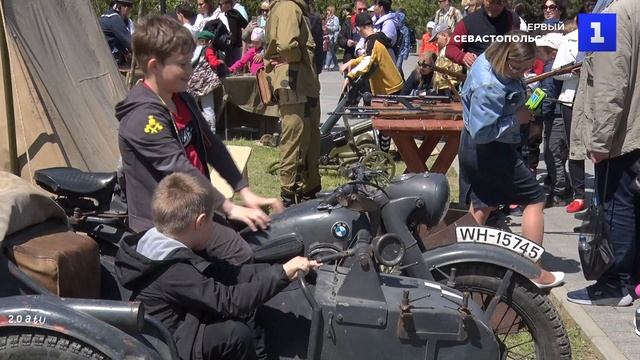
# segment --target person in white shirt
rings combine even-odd
[[[213,0],[197,0],[198,12],[199,12],[193,25],[196,31],[202,31],[206,22],[207,22],[213,19],[212,16],[214,11]]]
[[[451,29],[455,29],[456,24],[463,18],[461,11],[450,5],[450,0],[438,0],[440,8],[436,12],[434,20],[435,24],[443,23],[447,24]]]
[[[189,30],[195,40],[197,31],[194,25],[192,25],[190,19],[193,18],[194,14],[190,6],[186,3],[182,3],[177,6],[176,7],[175,11],[177,19],[183,26]]]

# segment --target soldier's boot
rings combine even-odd
[[[321,186],[318,186],[314,188],[313,189],[302,194],[301,199],[301,201],[306,201],[317,198],[317,192],[318,194],[321,190]]]
[[[297,204],[300,196],[295,192],[285,189],[281,189],[281,194],[280,194],[282,202],[285,207],[289,207],[293,205]]]

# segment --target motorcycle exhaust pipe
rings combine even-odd
[[[94,317],[119,329],[128,333],[138,333],[143,330],[144,322],[144,305],[140,302],[127,302],[108,300],[86,299],[79,299],[63,298],[62,300],[65,305],[75,310]]]

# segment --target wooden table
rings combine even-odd
[[[395,111],[385,114],[386,110],[382,110],[379,115],[375,116],[372,121],[373,128],[392,138],[401,156],[407,167],[407,172],[423,172],[428,171],[446,174],[457,154],[460,141],[460,133],[463,128],[462,113],[462,107],[460,103],[441,103],[434,105],[424,105],[419,107],[425,112],[417,112],[413,114],[409,112]],[[436,146],[441,140],[445,140],[445,144],[430,170],[426,162],[431,155]],[[402,109],[399,106],[373,102],[372,107],[384,109]],[[418,148],[415,140],[416,135],[425,137],[422,143]]]

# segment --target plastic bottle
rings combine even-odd
[[[578,247],[579,245],[579,250],[583,251],[587,251],[591,249],[590,243],[593,235],[589,234],[585,234],[583,233],[579,235],[579,242]]]

